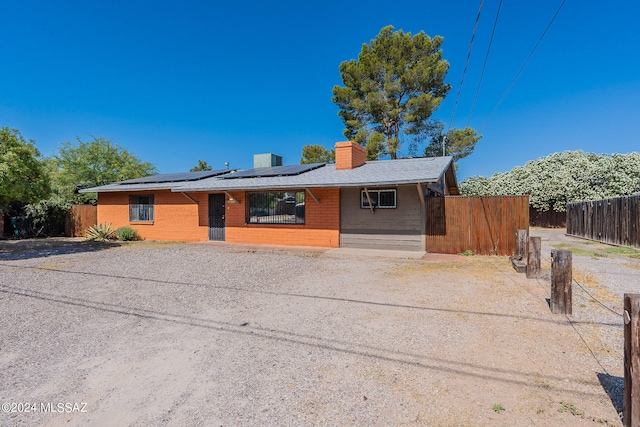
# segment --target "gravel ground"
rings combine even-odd
[[[501,257],[462,257],[444,262],[202,244],[169,244],[145,242],[123,245],[104,245],[65,239],[57,241],[0,242],[0,401],[36,404],[31,413],[0,413],[0,425],[31,426],[131,425],[212,426],[390,425],[423,426],[558,426],[621,425],[617,413],[622,373],[621,320],[590,299],[574,293],[574,317],[551,315],[546,301],[549,285],[545,278],[530,281],[511,269],[508,259]],[[575,277],[605,303],[619,310],[621,294],[634,289],[627,272],[639,273],[636,259],[598,257],[597,261],[575,256]],[[542,231],[544,252],[557,242]],[[71,404],[57,413],[44,410],[60,403]],[[619,279],[614,286],[605,276]]]
[[[592,355],[598,362],[603,372],[600,377],[609,394],[618,412],[622,412],[623,380],[624,339],[623,332],[623,297],[625,293],[640,293],[640,251],[631,250],[621,254],[620,247],[614,246],[566,235],[564,229],[535,229],[530,230],[530,235],[541,237],[544,275],[545,283],[550,283],[550,253],[552,249],[571,250],[573,263],[573,315],[571,321]]]

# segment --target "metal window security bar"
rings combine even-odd
[[[252,224],[305,224],[305,191],[289,191],[287,192],[260,192],[250,193],[248,197],[248,208],[247,223]]]
[[[154,221],[154,198],[151,194],[151,196],[130,196],[129,211],[129,220],[133,222],[148,221]]]
[[[396,189],[386,189],[374,190],[368,189],[366,192],[363,188],[361,191],[361,208],[368,209],[372,207],[377,208],[396,208]],[[371,205],[369,204],[369,200],[371,201]],[[367,191],[369,196],[367,198]]]

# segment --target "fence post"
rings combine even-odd
[[[526,250],[526,246],[528,235],[528,230],[524,230],[518,229],[517,232],[517,251],[516,255],[518,259],[522,260],[525,258]]]
[[[541,241],[541,237],[529,237],[527,240],[527,261],[526,278],[538,278],[539,276],[541,261],[540,263]]]
[[[552,313],[557,314],[572,314],[572,252],[567,250],[552,250],[551,254],[552,260],[551,294],[550,299],[550,305]]]
[[[624,293],[624,389],[623,412],[623,422],[625,427],[640,427],[640,294],[628,294]]]

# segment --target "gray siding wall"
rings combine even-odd
[[[340,245],[344,247],[404,250],[423,250],[424,238],[421,233],[425,221],[422,217],[420,200],[416,185],[397,187],[396,204],[396,209],[375,209],[375,215],[368,209],[361,209],[360,194],[362,188],[341,188],[340,203],[341,212]]]

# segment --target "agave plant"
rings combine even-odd
[[[106,223],[102,224],[97,224],[93,226],[88,228],[85,232],[85,237],[91,240],[107,241],[108,240],[116,240],[117,238],[116,232],[113,228],[111,223]]]

